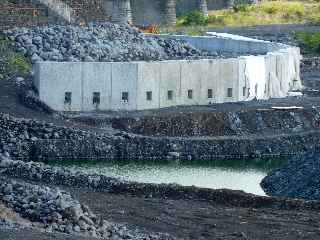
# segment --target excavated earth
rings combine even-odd
[[[76,159],[79,145],[95,145],[99,147],[87,150],[105,154],[108,149],[108,156],[133,158],[138,156],[145,157],[161,154],[165,151],[167,160],[174,159],[183,146],[190,151],[185,156],[195,158],[194,150],[203,152],[202,148],[190,150],[190,146],[197,146],[194,141],[217,141],[217,146],[225,146],[214,150],[229,152],[248,141],[252,156],[258,156],[262,153],[290,155],[299,152],[316,152],[320,145],[319,130],[319,91],[320,62],[317,57],[304,59],[302,66],[302,77],[306,88],[304,96],[277,100],[219,104],[201,107],[197,106],[171,108],[162,110],[128,113],[106,113],[67,115],[53,113],[48,109],[44,109],[35,102],[30,103],[21,98],[19,86],[11,79],[0,77],[0,152],[26,160],[37,160],[30,158],[38,156],[47,151],[56,156],[64,150],[72,153]],[[130,237],[151,235],[158,239],[163,236],[167,239],[291,239],[320,239],[319,216],[320,205],[319,201],[310,201],[273,197],[259,197],[239,191],[202,189],[193,187],[183,187],[175,185],[161,185],[132,183],[82,174],[69,174],[64,171],[16,161],[15,165],[9,167],[1,161],[1,176],[0,199],[16,212],[25,213],[33,204],[27,199],[19,200],[30,184],[36,189],[59,189],[81,206],[89,206],[79,212],[85,216],[87,211],[93,223],[96,216],[116,224],[110,226],[126,225],[125,231],[115,229],[121,234],[109,239],[125,239],[124,234],[130,234]],[[0,223],[0,239],[24,239],[28,240],[47,239],[95,239],[94,236],[81,236],[65,234],[66,225],[58,226],[58,231],[44,232],[44,227],[38,225],[47,218],[30,218],[28,214],[21,214],[25,221],[37,221],[30,226],[29,222],[21,226],[20,221],[6,214],[0,209]],[[277,31],[273,28],[255,28],[255,33],[261,31],[260,38],[285,39]],[[2,187],[12,181],[21,184],[12,197],[3,198],[8,188]],[[285,43],[292,40],[291,31],[295,28],[309,29],[305,26],[287,26]],[[63,143],[50,145],[52,142],[68,138],[72,144],[67,147]],[[135,144],[140,141],[140,146],[146,147],[146,153],[140,153]],[[290,110],[279,110],[283,107],[298,106]],[[191,124],[198,131],[187,131]],[[79,231],[76,222],[72,222],[75,231]],[[175,143],[181,139],[185,142],[180,146]],[[154,145],[163,147],[159,151],[155,151]],[[218,122],[216,126],[206,124],[213,121]],[[174,141],[168,145],[169,134]],[[63,221],[70,222],[67,214]],[[51,201],[49,206],[55,206],[55,201]],[[259,151],[255,152],[255,146],[259,146]],[[39,107],[36,111],[30,105]],[[103,142],[111,143],[104,145],[98,145]],[[239,30],[231,28],[230,32]],[[280,27],[282,32],[286,27]],[[40,141],[45,140],[41,146]],[[188,117],[188,122],[183,121]]]

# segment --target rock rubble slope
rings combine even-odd
[[[5,35],[11,40],[15,42],[16,50],[30,58],[33,62],[40,61],[70,61],[75,62],[80,61],[93,62],[91,61],[102,62],[110,62],[137,61],[141,60],[146,61],[176,59],[187,59],[214,58],[218,56],[217,53],[208,53],[197,49],[181,40],[167,39],[163,39],[156,37],[146,36],[137,29],[127,25],[120,25],[108,23],[97,25],[90,25],[86,27],[74,26],[51,26],[28,28],[17,28],[5,31]]]
[[[28,219],[34,223],[38,223],[38,227],[43,227],[46,231],[53,232],[60,232],[69,234],[90,236],[98,238],[109,239],[142,239],[146,240],[157,239],[175,239],[165,234],[145,234],[137,229],[133,231],[126,228],[126,226],[106,221],[92,212],[88,206],[82,204],[71,196],[68,192],[55,188],[22,182],[10,179],[0,176],[0,200],[16,212],[20,214],[23,218]],[[7,223],[5,227],[10,227]],[[2,164],[4,163],[2,159]]]
[[[301,198],[309,200],[320,200],[320,154],[309,154],[302,157],[295,157],[290,160],[287,166],[284,167],[271,173],[266,177],[262,180],[261,185],[264,191],[268,194],[274,196],[296,198]]]

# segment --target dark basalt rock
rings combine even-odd
[[[153,61],[173,59],[188,59],[211,58],[221,57],[214,53],[209,53],[195,48],[184,41],[171,39],[162,39],[158,37],[146,36],[137,29],[128,25],[120,25],[109,23],[104,23],[97,25],[92,24],[86,27],[72,26],[52,26],[28,28],[17,28],[5,31],[7,38],[15,42],[16,49],[34,62],[41,61],[66,61],[111,62],[134,61]]]
[[[175,239],[165,234],[146,234],[138,230],[129,230],[123,225],[109,222],[94,214],[89,207],[81,204],[67,192],[59,189],[45,186],[27,183],[20,181],[12,180],[0,175],[0,200],[23,217],[39,224],[48,231],[59,232],[70,234],[78,234],[106,239],[164,239]],[[24,177],[31,179],[43,180],[45,182],[49,182],[44,178],[51,174],[50,178],[54,183],[56,177],[60,177],[68,182],[68,178],[72,179],[72,177],[62,170],[51,168],[45,168],[42,164],[25,163],[17,161],[12,161],[0,155],[0,167],[3,171],[7,167],[9,168],[15,166],[21,170],[16,169],[16,174],[19,175],[23,173]],[[82,179],[83,183],[90,180],[88,177],[79,175]],[[97,179],[92,179],[88,184],[92,184]],[[5,224],[0,222],[0,226]],[[7,226],[12,228],[15,226]]]
[[[311,200],[320,200],[320,154],[319,153],[315,154],[308,154],[302,157],[296,157],[292,158],[286,166],[278,170],[274,171],[262,180],[261,186],[266,193],[272,196],[288,197],[293,198],[301,198]]]

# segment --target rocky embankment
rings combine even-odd
[[[0,200],[22,217],[29,220],[34,223],[38,223],[36,226],[44,229],[49,232],[59,232],[77,235],[84,235],[106,239],[164,239],[175,239],[162,234],[145,234],[137,230],[128,230],[125,226],[109,222],[94,214],[89,207],[81,204],[68,193],[57,188],[42,186],[9,179],[3,175],[0,178]],[[69,178],[72,179],[71,174],[65,174],[62,170],[47,168],[37,164],[12,161],[0,156],[2,174],[7,173],[6,169],[12,169],[11,166],[20,167],[13,175],[21,177],[25,179],[36,179],[41,182],[55,182],[56,178],[52,176],[59,176],[66,180]],[[10,224],[3,222],[4,227],[10,228],[20,228],[20,225]],[[51,174],[50,181],[43,178]],[[90,176],[86,179],[82,175],[82,180],[88,180]]]
[[[202,136],[240,136],[254,134],[268,134],[295,133],[303,131],[320,129],[320,112],[318,107],[299,108],[290,110],[278,109],[270,107],[263,107],[263,102],[260,109],[245,109],[231,112],[227,111],[214,111],[215,106],[206,110],[200,110],[195,108],[188,111],[172,112],[168,113],[160,112],[143,116],[137,116],[133,114],[125,117],[106,118],[105,121],[117,129],[136,134],[151,136],[189,137]],[[99,120],[95,121],[94,117],[91,117],[92,123],[96,125],[103,125],[103,120]],[[90,118],[86,118],[86,123],[90,124]]]
[[[264,178],[261,184],[262,187],[266,193],[273,196],[277,196],[295,198],[301,198],[311,200],[320,200],[320,154],[310,154],[302,157],[296,157],[292,158],[286,166],[278,170],[274,171]]]
[[[96,61],[107,62],[136,61],[141,60],[145,61],[175,59],[188,59],[211,58],[222,57],[215,53],[210,53],[199,50],[181,40],[163,39],[156,37],[146,36],[137,29],[128,25],[118,25],[109,23],[105,23],[100,25],[91,25],[87,27],[71,26],[50,26],[30,28],[18,28],[4,32],[8,39],[14,42],[17,51],[23,54],[34,62],[39,61],[72,61],[70,62],[83,61],[89,62]]]
[[[309,131],[286,134],[281,134],[266,136],[241,136],[217,137],[181,138],[155,137],[141,136],[124,132],[120,132],[113,135],[109,135],[103,132],[99,133],[91,131],[78,130],[73,128],[65,127],[60,127],[49,123],[27,119],[20,119],[12,117],[6,114],[0,114],[0,151],[9,156],[15,159],[22,159],[25,161],[46,161],[63,159],[74,160],[78,160],[82,159],[91,160],[99,160],[104,161],[121,159],[126,160],[151,160],[166,161],[175,159],[186,160],[210,160],[220,158],[226,159],[243,158],[253,158],[267,156],[285,156],[308,152],[316,152],[320,145],[320,140],[317,131]]]

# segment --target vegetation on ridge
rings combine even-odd
[[[162,29],[162,32],[183,32],[192,35],[200,34],[212,28],[227,27],[240,27],[275,24],[303,24],[307,23],[316,24],[320,24],[320,0],[301,0],[289,1],[275,0],[277,1],[264,0],[257,4],[252,5],[246,4],[241,0],[236,0],[233,8],[220,10],[209,11],[208,17],[198,11],[194,11],[178,17],[176,26]]]
[[[1,71],[4,73],[9,73],[15,75],[24,76],[28,75],[31,71],[31,65],[23,54],[17,53],[13,50],[11,46],[11,42],[3,37],[0,37],[0,54],[2,57],[3,64],[1,66]]]

